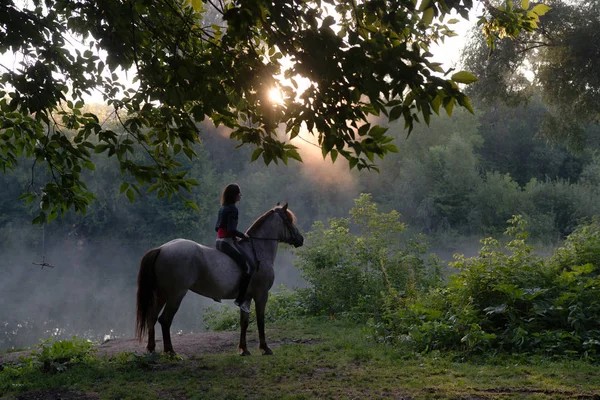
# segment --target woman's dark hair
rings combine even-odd
[[[237,199],[237,195],[241,192],[241,190],[238,184],[234,183],[233,183],[226,186],[221,196],[221,205],[231,205],[235,204]]]

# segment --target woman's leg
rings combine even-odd
[[[240,282],[238,295],[234,301],[244,312],[248,313],[250,309],[241,306],[245,304],[248,286],[254,269],[253,263],[249,262],[242,251],[236,248],[236,246],[224,241],[217,241],[217,249],[230,256],[239,265],[242,270],[242,277]]]

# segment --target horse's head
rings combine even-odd
[[[288,204],[286,203],[282,206],[278,206],[273,209],[274,214],[281,220],[280,229],[279,227],[278,237],[282,241],[289,244],[293,245],[295,247],[299,247],[303,245],[304,239],[298,228],[295,224],[295,217],[293,213],[288,209]]]
[[[288,203],[282,206],[278,205],[264,214],[256,220],[248,230],[247,233],[254,239],[276,240],[280,242],[284,242],[297,247],[303,246],[304,238],[295,224],[295,216],[288,208]]]

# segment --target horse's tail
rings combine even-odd
[[[136,338],[141,342],[146,331],[148,322],[149,310],[154,308],[156,304],[157,292],[155,272],[155,262],[160,252],[160,248],[156,248],[147,252],[141,259],[138,277],[137,306],[136,333]]]

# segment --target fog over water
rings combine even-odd
[[[50,337],[68,339],[75,335],[100,342],[109,338],[132,338],[134,334],[137,276],[140,258],[148,248],[137,248],[125,243],[106,241],[91,243],[74,235],[62,237],[46,237],[46,261],[55,268],[42,268],[32,263],[41,263],[43,254],[41,242],[33,244],[19,243],[19,234],[13,236],[12,250],[0,255],[0,269],[3,273],[0,282],[0,350],[30,346]],[[188,292],[173,322],[172,332],[195,332],[204,330],[203,317],[205,307],[218,305],[213,300]],[[276,266],[276,280],[274,289],[282,283],[290,287],[301,286],[303,282],[292,263],[294,257],[286,246],[281,245],[279,251]],[[38,226],[24,229],[34,229],[42,231]],[[232,301],[223,301],[226,305]],[[156,332],[160,338],[160,329]]]
[[[22,215],[6,224],[0,234],[0,350],[34,345],[42,339],[51,337],[68,339],[75,335],[100,342],[108,338],[134,338],[137,277],[140,259],[147,250],[180,236],[214,247],[213,214],[218,210],[218,192],[214,198],[204,199],[205,204],[200,204],[202,211],[197,217],[194,212],[185,215],[183,204],[174,201],[164,205],[171,210],[160,216],[149,214],[145,209],[157,211],[154,196],[139,199],[131,206],[126,199],[105,198],[93,204],[85,217],[75,219],[72,228],[66,220],[57,219],[45,229],[30,224],[32,217]],[[349,173],[338,165],[334,170],[316,175],[318,160],[312,158],[304,164],[296,165],[294,172],[274,166],[293,181],[296,174],[311,182],[316,190],[309,195],[298,184],[278,185],[276,193],[261,185],[263,180],[272,179],[264,170],[264,165],[251,164],[247,167],[251,174],[241,179],[245,199],[240,204],[240,230],[245,230],[259,216],[278,202],[289,201],[291,210],[297,215],[299,227],[305,232],[309,230],[315,219],[345,215],[350,208],[357,191],[351,178],[338,182],[324,179],[329,175],[336,176]],[[184,299],[171,328],[172,332],[196,332],[204,330],[205,307],[224,307],[214,301],[189,292]],[[274,291],[282,284],[290,288],[305,286],[305,282],[293,264],[294,254],[290,247],[282,244],[279,249],[276,261]],[[196,218],[195,222],[208,220],[194,225],[200,229],[181,230],[182,224],[161,228],[152,227],[150,232],[160,232],[160,238],[147,234],[152,225],[167,223],[171,215],[177,218]],[[231,174],[218,175],[212,185],[219,190],[232,180]],[[32,263],[41,263],[43,259],[55,268],[43,268]],[[110,226],[98,226],[108,220],[112,221]],[[213,147],[219,151],[223,143],[219,142]],[[304,155],[315,149],[302,149]],[[335,209],[331,208],[332,200],[339,206]],[[232,301],[225,300],[223,304],[232,306]]]

